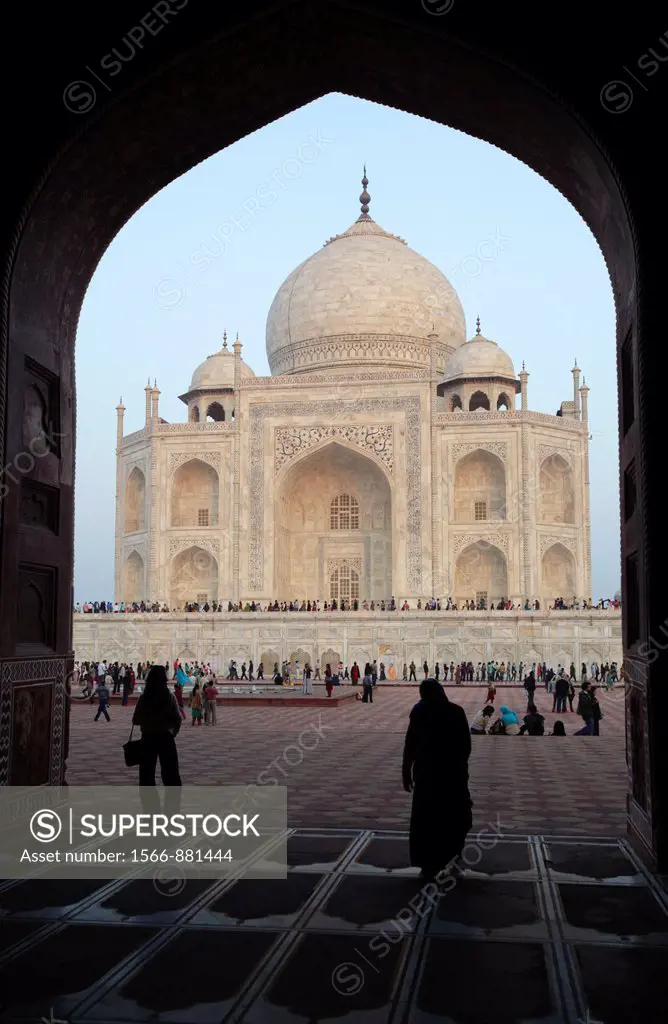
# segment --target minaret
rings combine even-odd
[[[233,411],[235,428],[235,434],[233,450],[233,492],[232,539],[232,588],[233,600],[240,601],[240,541],[239,530],[241,519],[240,515],[241,461],[241,431],[240,427],[241,417],[240,385],[241,379],[241,356],[242,346],[237,332],[235,341],[233,345],[234,359],[234,386],[235,390]]]
[[[581,397],[581,417],[583,422],[587,425],[588,419],[588,394],[590,389],[586,385],[585,377],[583,377],[582,387],[579,388],[579,393]]]
[[[366,167],[364,164],[363,171],[363,177],[361,181],[363,187],[363,191],[360,195],[359,200],[361,204],[361,212],[357,222],[364,221],[370,221],[369,211],[370,195],[367,191],[368,180],[366,176]]]
[[[145,425],[146,429],[149,429],[151,420],[151,405],[152,389],[150,383],[150,377],[147,382],[147,386],[145,388]]]
[[[522,369],[519,375],[521,386],[521,411],[528,411],[528,395],[527,386],[529,374],[526,370],[524,360],[522,363]]]
[[[154,379],[154,386],[151,393],[152,407],[152,422],[156,428],[159,421],[159,400],[160,392],[157,386],[157,380]]]
[[[575,417],[579,419],[580,417],[580,369],[577,364],[577,358],[572,370],[574,387],[574,403]]]
[[[123,437],[125,407],[122,402],[122,395],[116,408],[117,414],[117,452],[120,451]]]
[[[122,556],[121,543],[123,524],[123,504],[122,500],[123,480],[123,470],[121,454],[122,450],[125,408],[121,398],[116,408],[117,414],[117,443],[116,454],[117,458],[116,475],[115,531],[115,555],[114,578],[114,601],[122,600],[121,589]]]
[[[590,496],[589,449],[588,408],[588,394],[590,389],[586,385],[584,376],[580,390],[582,414],[582,421],[585,427],[583,435],[584,463],[584,525],[585,555],[585,568],[584,581],[586,597],[591,597],[591,529]]]

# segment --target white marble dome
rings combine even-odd
[[[492,377],[517,380],[511,357],[493,341],[478,333],[470,341],[458,348],[448,361],[445,374],[442,383],[449,383],[460,379]]]
[[[234,389],[234,354],[232,350],[227,348],[227,342],[224,342],[224,346],[217,352],[211,355],[194,370],[189,391],[202,390]],[[254,377],[255,375],[251,368],[241,359],[241,372],[243,377]]]
[[[421,369],[429,367],[431,343],[437,346],[437,368],[444,368],[448,354],[466,341],[463,307],[451,284],[438,268],[409,247],[403,240],[386,232],[364,212],[346,232],[336,236],[294,270],[278,290],[269,311],[266,329],[266,348],[272,374],[311,372],[338,367],[368,366],[388,368]]]

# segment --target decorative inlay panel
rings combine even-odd
[[[190,461],[197,460],[201,461],[210,465],[218,471],[220,466],[221,456],[220,452],[201,452],[193,450],[185,452],[169,452],[169,475],[171,476],[177,468]]]
[[[342,558],[327,559],[327,570],[330,574],[335,570],[340,569],[347,566],[361,575],[362,571],[362,557],[342,557]]]
[[[249,436],[250,460],[250,525],[249,548],[249,589],[254,592],[264,588],[265,555],[264,440],[264,421],[270,417],[285,417],[296,422],[301,417],[316,416],[333,421],[347,420],[354,413],[386,413],[395,411],[404,413],[406,427],[407,489],[407,585],[410,591],[420,591],[422,584],[422,530],[420,400],[416,395],[403,398],[382,399],[362,398],[353,401],[329,400],[308,403],[298,402],[258,404],[251,407]]]
[[[507,558],[508,554],[508,538],[507,534],[496,533],[492,534],[455,534],[452,538],[451,544],[453,557],[456,558],[460,551],[464,548],[472,544],[480,543],[494,546],[502,550]]]
[[[575,538],[563,535],[559,536],[540,534],[540,550],[541,558],[547,549],[556,544],[560,544],[575,556],[576,550]]]
[[[547,459],[555,455],[558,455],[564,459],[572,468],[573,464],[573,454],[571,450],[567,448],[560,448],[544,444],[538,446],[538,456],[540,466]]]
[[[49,775],[48,784],[60,785],[62,781],[62,771],[65,755],[64,744],[65,740],[66,658],[21,659],[14,659],[3,662],[0,669],[0,785],[10,785],[10,760],[13,737],[12,708],[13,696],[25,687],[27,695],[36,685],[52,686]]]
[[[277,427],[274,433],[275,473],[284,466],[313,447],[325,441],[340,438],[352,443],[363,451],[377,457],[392,473],[394,468],[393,447],[393,425],[334,425],[324,426],[289,428]]]
[[[457,462],[464,457],[477,450],[483,450],[495,455],[505,463],[507,460],[507,442],[483,441],[478,442],[464,443],[456,443],[451,445],[453,462]]]
[[[219,543],[218,539],[201,537],[196,535],[195,536],[176,538],[171,539],[169,545],[169,558],[171,559],[182,551],[192,547],[197,547],[205,550],[217,557],[219,552]]]

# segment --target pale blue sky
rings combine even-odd
[[[286,276],[331,236],[344,230],[358,217],[362,163],[366,162],[373,219],[437,265],[454,284],[464,307],[469,338],[480,314],[483,333],[498,342],[511,356],[518,371],[524,359],[529,373],[529,408],[551,413],[572,396],[571,367],[576,356],[590,387],[593,596],[611,596],[619,585],[619,514],[614,305],[607,270],[595,238],[570,204],[535,172],[495,147],[440,125],[368,102],[333,93],[300,109],[211,157],[153,197],[121,230],[101,260],[84,301],[77,339],[77,396],[78,408],[75,600],[113,599],[116,407],[121,393],[126,410],[125,433],[142,428],[146,378],[158,378],[161,415],[170,422],[184,421],[186,409],[177,396],[187,390],[194,367],[220,347],[224,327],[232,338],[238,330],[245,359],[258,374],[268,374],[264,340],[266,316],[274,294]],[[205,247],[216,256],[205,264]]]

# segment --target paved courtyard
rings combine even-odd
[[[174,879],[150,868],[120,880],[0,881],[0,1021],[9,1022],[216,1024],[427,1024],[439,1019],[456,1024],[595,1024],[664,1024],[668,990],[668,895],[622,836],[625,785],[622,690],[604,696],[602,737],[475,737],[470,776],[477,828],[499,823],[503,836],[483,850],[472,835],[464,852],[465,865],[438,899],[430,897],[409,865],[407,831],[410,800],[398,783],[403,734],[415,692],[380,688],[373,707],[358,703],[322,708],[224,707],[215,728],[185,726],[178,738],[184,783],[245,783],[281,779],[289,789],[288,872],[286,880]],[[86,704],[73,708],[69,783],[134,782],[137,775],[123,766],[121,746],[127,737],[130,709],[112,707],[112,722],[91,722],[95,709]],[[480,705],[481,690],[462,686],[455,695],[469,713]],[[502,690],[503,702],[521,708],[520,690]],[[565,715],[569,733],[579,725],[575,715]]]
[[[192,727],[187,719],[177,739],[183,784],[268,784],[272,779],[287,786],[290,826],[406,830],[409,822],[410,798],[401,787],[401,755],[409,711],[417,698],[416,690],[378,685],[373,706],[355,702],[332,708],[219,707],[216,727]],[[604,716],[599,737],[474,737],[470,768],[475,827],[501,819],[507,832],[525,835],[541,834],[615,836],[624,834],[626,781],[623,687],[618,687],[609,694],[599,691]],[[121,747],[128,737],[131,707],[111,706],[111,723],[93,721],[95,706],[74,703],[67,779],[71,785],[106,782],[135,783],[137,771],[125,768]],[[447,687],[450,697],[463,705],[469,717],[483,705],[484,686]],[[583,724],[575,714],[551,714],[552,698],[538,690],[538,709],[545,714],[549,730],[560,716],[569,735]],[[527,702],[522,688],[499,688],[496,707],[503,703],[523,713]]]

